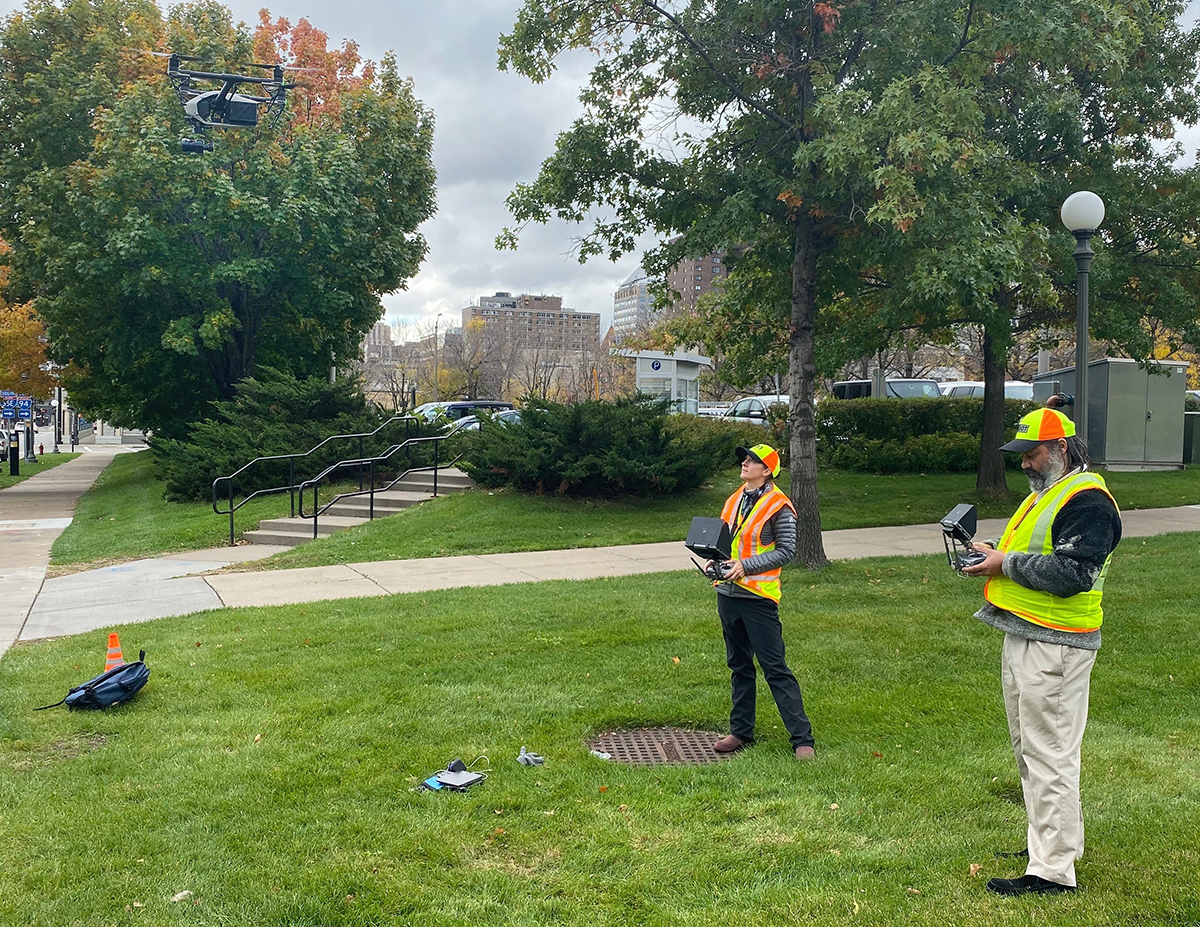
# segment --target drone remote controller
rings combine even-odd
[[[955,571],[961,572],[966,568],[977,566],[986,560],[986,554],[981,551],[969,550],[969,551],[955,558],[954,567]]]
[[[729,572],[730,568],[726,566],[725,562],[719,561],[710,561],[708,565],[704,568],[705,575],[712,579],[720,581],[725,580]]]

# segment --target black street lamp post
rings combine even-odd
[[[1060,214],[1065,227],[1075,235],[1077,243],[1074,253],[1077,270],[1077,314],[1074,417],[1077,435],[1086,442],[1088,438],[1088,364],[1089,342],[1088,293],[1089,270],[1094,253],[1089,241],[1103,221],[1105,209],[1102,199],[1091,191],[1080,191],[1069,196],[1062,206]]]
[[[51,403],[53,408],[54,424],[54,442],[52,452],[56,454],[60,453],[59,442],[60,444],[62,433],[62,390],[61,386],[56,386],[56,397]]]

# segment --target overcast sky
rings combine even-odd
[[[358,42],[363,57],[378,61],[389,48],[396,51],[401,73],[413,77],[417,97],[431,108],[436,118],[434,158],[438,173],[438,212],[422,229],[430,245],[426,261],[407,289],[384,297],[386,319],[414,324],[431,321],[440,312],[457,325],[469,300],[500,290],[559,294],[568,306],[602,314],[602,331],[611,321],[614,289],[640,262],[637,254],[616,265],[599,258],[580,266],[572,252],[572,227],[561,224],[526,229],[518,251],[497,252],[493,246],[495,236],[510,220],[503,201],[516,183],[535,178],[540,161],[553,151],[554,139],[580,112],[577,96],[591,62],[583,56],[571,60],[545,85],[496,69],[498,36],[512,28],[520,0],[304,0],[276,0],[268,8],[294,22],[303,16],[330,36],[332,46],[348,38]],[[262,0],[223,0],[238,18],[255,25]],[[1200,146],[1200,131],[1181,134],[1191,162]],[[24,3],[0,0],[0,12],[8,13]],[[1200,12],[1200,0],[1190,0],[1189,22]]]

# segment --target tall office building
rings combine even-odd
[[[385,321],[379,320],[365,336],[362,347],[363,361],[367,363],[371,362],[392,363],[395,345],[394,345],[391,328]]]
[[[633,274],[620,285],[614,295],[614,305],[613,328],[618,339],[624,339],[643,331],[652,324],[654,315],[652,300],[649,291],[649,280],[640,266]]]

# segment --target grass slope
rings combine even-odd
[[[519,494],[511,490],[477,490],[428,502],[394,517],[381,519],[246,566],[261,570],[454,555],[604,546],[682,540],[694,514],[718,514],[725,499],[739,482],[735,469],[714,478],[710,489],[684,496],[661,499],[581,500]],[[976,502],[982,518],[1008,516],[1027,490],[1027,480],[1014,471],[1008,477],[1014,500],[998,501],[976,497],[974,475],[873,475],[833,471],[819,474],[822,525],[825,530],[935,522],[959,502]],[[1200,503],[1200,467],[1185,471],[1104,474],[1123,508],[1130,509]],[[786,472],[779,483],[789,485]]]
[[[0,461],[0,490],[7,488],[23,481],[32,476],[79,457],[80,453],[61,453],[59,454],[46,454],[39,457],[37,464],[30,464],[23,460],[20,463],[20,474],[14,477],[9,475],[10,463],[6,460]]]
[[[152,454],[148,451],[116,455],[89,491],[81,497],[72,523],[55,541],[51,553],[51,565],[90,563],[146,557],[173,551],[203,549],[228,544],[228,517],[215,514],[210,503],[171,503],[163,499],[164,484],[155,476]],[[246,504],[235,516],[235,534],[257,527],[262,519],[288,514],[289,499],[285,495],[268,497]]]
[[[1107,585],[1104,645],[1093,675],[1091,720],[1084,746],[1083,799],[1089,839],[1077,896],[1004,900],[984,892],[986,878],[1020,872],[991,854],[1021,846],[1025,822],[998,689],[1000,635],[970,618],[980,599],[980,584],[952,576],[936,557],[859,561],[814,574],[787,570],[783,616],[791,663],[800,677],[817,738],[818,760],[796,764],[765,686],[760,688],[760,744],[715,767],[629,769],[589,757],[583,739],[612,726],[678,724],[721,730],[728,708],[728,679],[711,590],[688,573],[455,591],[276,608],[225,610],[122,628],[126,653],[146,647],[153,678],[135,702],[104,714],[30,711],[98,670],[104,655],[104,632],[14,648],[0,662],[0,922],[16,924],[461,925],[709,925],[713,923],[855,925],[1186,925],[1200,919],[1200,779],[1200,634],[1194,603],[1195,534],[1123,543]],[[491,778],[466,794],[416,794],[411,787],[454,756],[492,758]],[[545,768],[525,769],[513,760],[522,744],[548,757]]]

